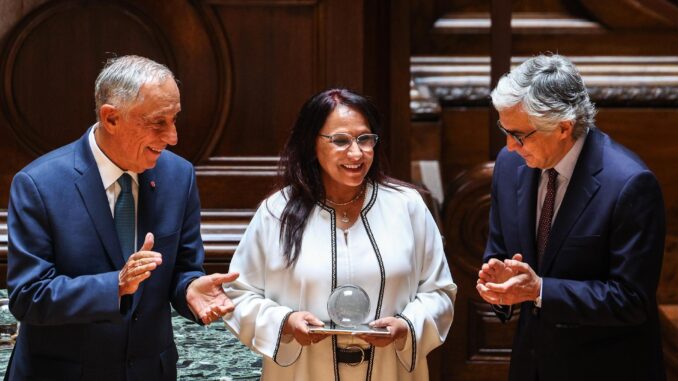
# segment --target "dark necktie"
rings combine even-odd
[[[558,173],[555,169],[551,168],[546,171],[548,175],[548,180],[546,194],[542,207],[539,222],[537,236],[537,243],[538,263],[541,264],[550,233],[554,211],[556,187],[556,181]]]
[[[134,199],[131,187],[132,178],[125,172],[117,181],[121,187],[121,191],[115,204],[114,213],[114,221],[123,255],[126,260],[134,252],[135,226],[135,212]]]

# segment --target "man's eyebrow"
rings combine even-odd
[[[145,114],[140,117],[145,120],[150,120],[159,118],[163,118],[163,119],[168,116],[170,116],[174,118],[176,118],[181,111],[182,110],[178,110],[175,114],[167,115],[163,113],[155,113]]]

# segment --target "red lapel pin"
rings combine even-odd
[[[155,181],[150,181],[150,186],[152,190],[154,190],[156,186],[156,185]]]

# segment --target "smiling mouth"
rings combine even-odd
[[[156,153],[162,153],[163,149],[157,149],[152,147],[148,147],[148,149]]]
[[[357,170],[361,168],[362,168],[363,164],[362,163],[360,164],[349,165],[347,164],[342,164],[342,167],[351,170]]]

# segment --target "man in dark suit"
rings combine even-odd
[[[11,311],[20,322],[20,330],[6,376],[10,380],[175,380],[177,356],[171,324],[170,305],[185,318],[206,324],[233,310],[233,305],[221,290],[221,284],[235,279],[238,274],[204,274],[202,267],[204,252],[200,234],[200,205],[194,170],[190,163],[164,149],[177,143],[176,117],[180,110],[180,95],[173,74],[164,66],[143,57],[125,56],[109,61],[97,78],[95,89],[97,123],[78,140],[38,158],[17,174],[12,183],[8,216],[9,243],[8,260],[8,283]]]
[[[477,288],[482,298],[493,305],[499,317],[505,321],[511,317],[512,305],[520,304],[520,316],[513,346],[509,379],[513,381],[599,380],[665,380],[655,295],[662,262],[665,231],[664,210],[661,191],[655,176],[637,156],[594,127],[595,111],[579,73],[570,61],[559,55],[543,55],[529,59],[501,79],[491,96],[500,117],[499,129],[507,136],[507,145],[497,157],[493,177],[489,235]]]

